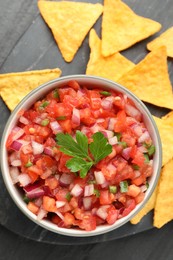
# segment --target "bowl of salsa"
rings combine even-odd
[[[161,142],[157,128],[151,114],[142,101],[125,88],[114,82],[98,77],[82,75],[74,75],[56,79],[40,86],[27,95],[13,111],[7,123],[3,134],[1,146],[1,167],[5,184],[12,198],[19,208],[26,216],[37,224],[51,231],[68,236],[90,236],[102,234],[118,228],[128,222],[146,203],[154,190],[158,180],[161,167]]]

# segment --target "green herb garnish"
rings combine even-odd
[[[60,116],[55,119],[57,120],[66,120],[66,116]]]
[[[94,194],[98,199],[100,196],[100,191],[98,189],[94,189]]]
[[[123,148],[127,148],[127,143],[125,142],[118,142],[119,145],[122,145]]]
[[[107,91],[100,91],[100,94],[106,96],[111,96],[111,93]]]
[[[114,133],[117,138],[117,141],[120,142],[121,137],[121,133],[116,132]]]
[[[92,166],[96,164],[112,152],[112,147],[108,142],[108,141],[101,132],[96,132],[98,133],[93,134],[92,138],[93,140],[94,141],[89,144],[88,143],[88,139],[86,135],[85,135],[80,131],[76,131],[76,141],[73,139],[71,135],[62,133],[58,133],[55,138],[57,143],[60,147],[60,151],[68,155],[73,157],[74,158],[68,160],[66,164],[67,168],[71,170],[73,172],[80,172],[80,177],[83,178],[85,177]]]
[[[148,155],[150,156],[154,154],[155,152],[155,147],[156,146],[152,145],[148,148]]]
[[[40,108],[44,108],[49,105],[49,101],[44,101],[40,106]]]
[[[134,164],[132,166],[134,170],[139,170],[140,167],[138,165]]]
[[[59,93],[58,89],[55,89],[53,92],[53,97],[59,99]]]
[[[88,180],[88,184],[96,184],[96,180]]]
[[[27,204],[31,201],[30,200],[26,195],[23,197],[23,201]]]
[[[68,202],[71,200],[72,196],[70,193],[71,192],[68,192],[65,197]]]
[[[121,181],[120,184],[120,189],[121,193],[124,193],[128,191],[128,182],[126,181]]]
[[[150,160],[148,154],[146,153],[144,153],[145,161],[145,163],[149,163]]]
[[[47,126],[49,123],[49,119],[43,119],[41,122],[42,127],[43,126]]]
[[[31,167],[33,165],[32,162],[28,161],[25,165],[26,168]]]
[[[110,193],[111,193],[115,194],[117,191],[117,187],[112,185],[110,185],[109,188]]]
[[[145,183],[147,190],[149,187],[149,183],[147,181],[146,184]]]

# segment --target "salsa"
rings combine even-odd
[[[141,113],[126,95],[112,90],[107,91],[98,88],[90,89],[80,85],[73,80],[63,87],[55,89],[38,101],[29,109],[21,112],[17,125],[11,131],[6,144],[8,155],[9,167],[12,180],[22,191],[24,200],[29,210],[37,216],[38,220],[45,218],[51,221],[60,227],[67,228],[78,228],[88,231],[94,230],[97,226],[105,224],[112,225],[119,219],[128,215],[144,198],[148,185],[148,179],[153,173],[153,156],[155,152],[155,147],[145,124]]]

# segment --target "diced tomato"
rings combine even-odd
[[[126,204],[126,208],[124,210],[122,214],[123,217],[127,216],[131,211],[135,208],[136,204],[134,199],[129,199]]]
[[[57,179],[54,177],[52,176],[48,178],[45,180],[45,185],[47,185],[50,189],[54,190],[53,189],[57,188],[57,187],[59,183]]]
[[[38,179],[39,175],[31,170],[29,169],[28,168],[27,172],[32,181],[33,184],[37,179]]]
[[[140,187],[137,186],[133,184],[131,185],[129,185],[128,188],[127,195],[133,197],[137,197],[141,191]]]
[[[80,88],[80,86],[78,82],[74,80],[70,80],[68,83],[68,86],[74,89],[75,90],[79,90]]]
[[[81,220],[83,219],[84,215],[84,210],[81,209],[77,207],[77,208],[74,209],[74,215],[76,219]]]
[[[30,201],[27,206],[27,207],[32,213],[37,214],[39,209],[39,208],[35,203]]]
[[[51,218],[51,220],[53,223],[58,225],[62,220],[56,215],[53,215]]]
[[[69,192],[70,191],[66,188],[67,189],[63,188],[59,188],[61,189],[58,189],[56,194],[55,195],[56,199],[59,201],[67,201],[66,196]]]
[[[66,87],[64,88],[59,88],[59,91],[60,101],[63,102],[65,96],[68,95],[72,97],[76,97],[76,91],[75,90],[71,88]]]
[[[68,120],[64,120],[60,122],[59,120],[59,124],[60,124],[62,128],[65,133],[69,133],[69,135],[72,131],[72,124],[70,119],[66,119]]]
[[[127,132],[122,133],[121,141],[124,142],[126,142],[127,146],[130,147],[134,146],[136,142],[136,138],[130,133],[126,131]]]
[[[89,90],[88,92],[90,100],[91,106],[91,107],[93,110],[97,110],[101,108],[101,100],[99,91],[95,90]]]
[[[107,223],[111,225],[114,224],[118,217],[118,211],[113,205],[109,207],[107,211],[108,214],[106,219]]]
[[[71,157],[62,153],[59,161],[58,170],[61,172],[66,172],[67,173],[71,171],[66,167],[66,163]]]
[[[80,228],[86,230],[86,231],[90,231],[95,230],[96,226],[96,217],[90,214],[85,214],[79,225]]]
[[[138,194],[139,195],[135,197],[135,203],[138,204],[144,200],[145,194],[142,192]]]
[[[143,175],[140,176],[133,179],[132,180],[132,184],[136,184],[134,185],[139,186],[145,183],[146,179],[147,178]]]
[[[57,210],[56,206],[55,199],[48,196],[43,196],[43,209],[49,212],[55,212]]]
[[[73,225],[75,223],[75,219],[73,215],[72,214],[67,212],[67,213],[64,214],[64,222],[65,226],[69,227]]]
[[[114,131],[117,132],[123,132],[126,128],[127,127],[126,124],[126,112],[125,114],[124,110],[122,110],[118,112],[117,115],[117,121],[115,125],[114,126]]]
[[[139,166],[143,166],[145,161],[145,157],[144,157],[143,153],[142,153],[139,151],[137,151],[135,156],[133,160],[132,159],[132,163],[138,165]]]
[[[108,205],[112,203],[111,197],[109,191],[107,190],[100,190],[100,198],[99,196],[100,204],[103,205]]]

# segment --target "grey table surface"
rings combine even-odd
[[[85,73],[85,64],[88,58],[89,49],[87,39],[81,47],[86,50],[86,55],[82,56],[81,63],[79,65],[78,60],[80,52],[73,61],[73,65],[67,65],[62,59],[53,40],[52,36],[48,29],[40,18],[36,0],[0,0],[0,72],[3,73],[15,71],[45,68],[45,63],[47,67],[55,67],[61,64],[63,75],[77,73]],[[137,234],[118,239],[100,243],[79,245],[56,245],[34,241],[12,232],[2,225],[0,225],[0,260],[4,260],[53,259],[62,259],[64,260],[73,258],[82,260],[113,259],[126,259],[141,260],[145,259],[160,260],[164,259],[169,260],[173,260],[173,223],[172,221],[159,230],[154,228]],[[129,4],[136,11],[140,14],[157,20],[163,24],[163,30],[173,25],[173,19],[171,19],[173,11],[173,0],[167,0],[163,1],[159,0],[126,0],[125,2]],[[125,52],[126,56],[135,62],[137,62],[145,56],[147,52],[143,47],[146,42],[144,40],[142,48],[140,44],[131,48],[130,51]],[[173,62],[169,60],[169,70],[172,83],[173,83],[172,71]],[[152,110],[156,115],[165,114],[165,110]],[[34,30],[38,30],[38,37],[29,37]],[[0,105],[1,117],[5,113],[4,106]],[[42,30],[39,35],[38,29],[41,25]],[[3,129],[6,121],[3,121],[4,125],[1,124],[0,128]],[[57,61],[53,57],[57,51]],[[32,55],[26,55],[30,50]],[[0,215],[3,211],[3,208],[0,208]],[[98,1],[89,1],[93,3]],[[81,65],[82,63],[83,67],[81,71]]]

